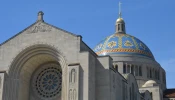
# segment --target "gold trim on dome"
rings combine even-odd
[[[138,53],[143,54],[150,57],[154,57],[153,56],[151,53],[146,52],[142,50],[129,49],[125,48],[119,48],[115,49],[103,50],[95,53],[98,55],[106,53],[119,52],[125,52]]]

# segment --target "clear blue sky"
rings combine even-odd
[[[0,43],[1,43],[19,32],[36,21],[37,16],[37,12],[41,10],[45,13],[44,18],[46,22],[58,27],[64,29],[73,33],[78,34],[83,36],[83,40],[92,48],[94,48],[96,44],[104,38],[114,33],[114,27],[115,21],[118,16],[118,4],[119,0],[27,0],[0,0]],[[170,88],[175,87],[175,80],[174,76],[175,70],[175,38],[174,40],[175,34],[175,0],[122,0],[122,7],[123,17],[125,20],[127,33],[136,37],[143,41],[150,48],[156,59],[162,66],[166,70],[167,78],[167,86]]]

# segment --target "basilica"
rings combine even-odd
[[[37,21],[14,36],[4,42],[0,46],[0,100],[175,100],[175,89],[166,89],[166,72],[156,60],[148,47],[139,39],[126,33],[125,26],[126,24],[120,13],[115,25],[115,32],[98,43],[94,49],[91,49],[82,39],[82,35],[77,35],[52,25],[45,22],[43,17],[44,13],[42,11],[38,12]]]

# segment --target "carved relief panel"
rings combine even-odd
[[[68,81],[69,79],[68,86],[68,99],[71,100],[78,100],[78,96],[79,92],[78,94],[79,90],[79,65],[70,65],[68,68],[69,75],[68,76]]]

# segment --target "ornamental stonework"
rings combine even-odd
[[[41,23],[39,23],[31,27],[27,30],[28,34],[42,32],[48,32],[52,31],[52,27],[48,25]]]

